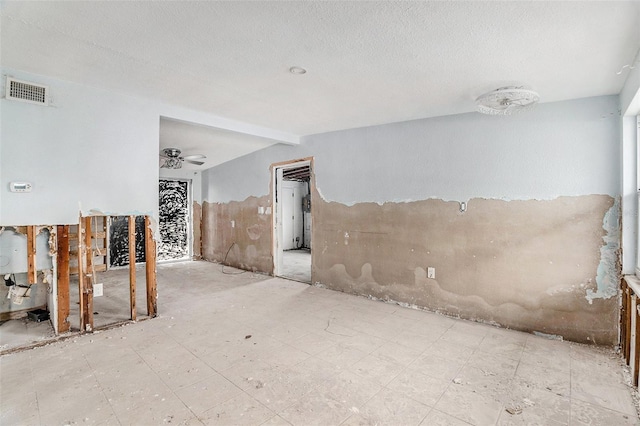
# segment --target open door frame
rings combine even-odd
[[[271,181],[272,205],[272,244],[273,276],[280,276],[283,266],[282,261],[283,255],[283,251],[281,242],[283,237],[282,222],[278,220],[282,215],[282,205],[278,202],[279,182],[282,182],[283,170],[308,165],[310,168],[310,184],[311,210],[311,215],[312,225],[314,222],[313,214],[314,208],[313,208],[314,203],[313,196],[315,189],[314,157],[307,157],[305,158],[276,163],[270,165]],[[313,228],[311,234],[311,247],[313,247]]]

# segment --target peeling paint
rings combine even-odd
[[[596,283],[597,287],[596,292],[591,289],[587,289],[585,297],[591,305],[594,299],[608,299],[617,296],[621,273],[620,266],[620,207],[619,198],[616,198],[614,205],[608,211],[604,216],[602,228],[607,232],[602,238],[605,244],[600,248],[600,253],[601,259],[597,269]]]

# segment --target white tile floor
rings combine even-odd
[[[250,274],[222,275],[219,265],[200,262],[159,266],[159,318],[0,357],[0,425],[102,424],[107,425],[205,424],[328,425],[512,425],[610,425],[639,424],[629,387],[625,383],[620,358],[608,351],[462,321],[309,286],[301,283]]]
[[[280,276],[304,283],[311,283],[311,251],[306,249],[300,249],[298,250],[291,250],[283,251],[283,268]]]

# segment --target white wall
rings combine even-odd
[[[159,118],[156,107],[150,102],[103,90],[3,68],[3,74],[49,86],[54,105],[47,107],[2,99],[2,154],[0,177],[2,197],[2,209],[0,213],[0,225],[63,224],[77,223],[80,209],[87,215],[93,210],[110,214],[149,214],[157,217],[158,144]],[[27,181],[33,183],[33,192],[26,194],[10,193],[7,186],[12,181]]]
[[[313,155],[317,188],[325,199],[350,205],[359,202],[376,202],[420,200],[431,198],[464,201],[475,197],[501,199],[552,199],[562,195],[620,194],[620,123],[618,96],[605,96],[538,105],[535,110],[516,116],[500,117],[471,113],[335,132],[305,137],[300,146],[273,146],[203,172],[203,199],[210,202],[240,201],[252,195],[259,196],[269,194],[269,164]]]
[[[49,86],[52,99],[51,105],[46,107],[20,102],[0,98],[0,225],[55,224],[77,223],[80,210],[85,214],[100,213],[116,215],[145,214],[157,217],[157,187],[159,176],[159,129],[160,117],[164,117],[246,133],[262,137],[277,138],[288,143],[297,143],[299,138],[294,135],[231,120],[198,111],[48,77],[0,67],[1,76],[8,76]],[[27,181],[33,183],[33,191],[28,194],[9,193],[10,181]],[[194,201],[202,201],[198,174],[189,176],[194,182]],[[187,178],[180,172],[178,177]]]

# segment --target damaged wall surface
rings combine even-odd
[[[501,117],[465,114],[309,136],[298,147],[274,146],[203,172],[203,257],[221,262],[230,246],[228,263],[251,270],[272,273],[272,249],[269,164],[314,156],[316,184],[311,205],[314,223],[312,281],[340,291],[385,299],[512,328],[560,335],[571,340],[611,344],[617,338],[617,291],[619,283],[619,120],[617,95],[538,105],[536,110],[519,116]],[[436,268],[436,279],[426,278],[426,267]]]
[[[273,265],[271,250],[271,214],[264,213],[260,214],[260,208],[266,208],[270,202],[269,197],[264,196],[259,198],[251,197],[241,202],[219,203],[212,203],[204,202],[202,214],[202,225],[203,257],[207,260],[221,262],[242,269],[261,272],[271,273]]]

